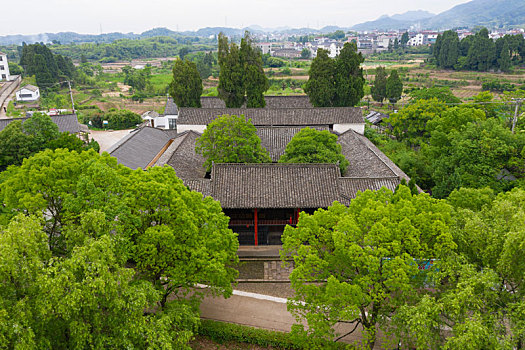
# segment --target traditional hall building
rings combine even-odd
[[[383,187],[394,190],[402,179],[409,180],[408,176],[363,135],[365,122],[360,108],[315,108],[311,106],[306,96],[283,97],[267,97],[267,107],[258,109],[227,109],[218,98],[202,98],[203,108],[177,108],[177,130],[168,130],[146,127],[138,128],[107,151],[117,158],[120,163],[133,169],[167,165],[173,167],[178,175],[189,188],[219,201],[226,215],[230,216],[230,228],[238,233],[241,245],[281,245],[281,235],[286,225],[296,225],[300,211],[312,212],[320,208],[328,208],[335,200],[347,205],[355,197],[358,191],[377,190]],[[210,173],[206,174],[203,157],[195,152],[195,143],[210,122],[222,114],[243,115],[253,123],[264,147],[268,150],[273,163],[261,164],[214,164]],[[277,163],[291,138],[305,127],[328,130],[338,136],[338,142],[342,148],[342,152],[350,164],[342,177],[337,164],[289,164]],[[170,104],[169,100],[167,109],[174,110]]]

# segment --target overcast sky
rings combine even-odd
[[[264,27],[276,27],[280,26],[320,28],[327,25],[335,25],[346,27],[369,20],[373,20],[384,14],[391,15],[419,9],[437,13],[447,10],[458,4],[468,2],[468,0],[250,0],[120,0],[33,0],[15,1],[1,0],[0,36],[11,34],[32,34],[71,31],[82,33],[134,32],[139,33],[157,27],[166,27],[173,30],[193,30],[205,27],[226,26],[239,28],[257,24]]]

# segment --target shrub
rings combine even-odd
[[[233,341],[241,342],[266,347],[270,346],[281,349],[301,349],[308,348],[308,339],[301,339],[294,337],[288,333],[259,329],[237,324],[232,324],[209,320],[202,320],[198,332],[198,334],[209,338],[218,343]],[[326,342],[322,348],[342,349],[348,344],[336,343],[330,343]]]

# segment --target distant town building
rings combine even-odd
[[[277,49],[271,54],[275,57],[290,58],[300,58],[301,56],[301,51],[300,51],[293,49]]]
[[[0,81],[7,81],[11,80],[10,77],[8,62],[6,53],[0,52]]]
[[[16,100],[19,101],[23,102],[34,101],[38,100],[40,97],[39,88],[36,86],[28,84],[16,91]]]

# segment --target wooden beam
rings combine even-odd
[[[255,246],[258,246],[258,211],[256,207],[254,210],[254,238]]]

